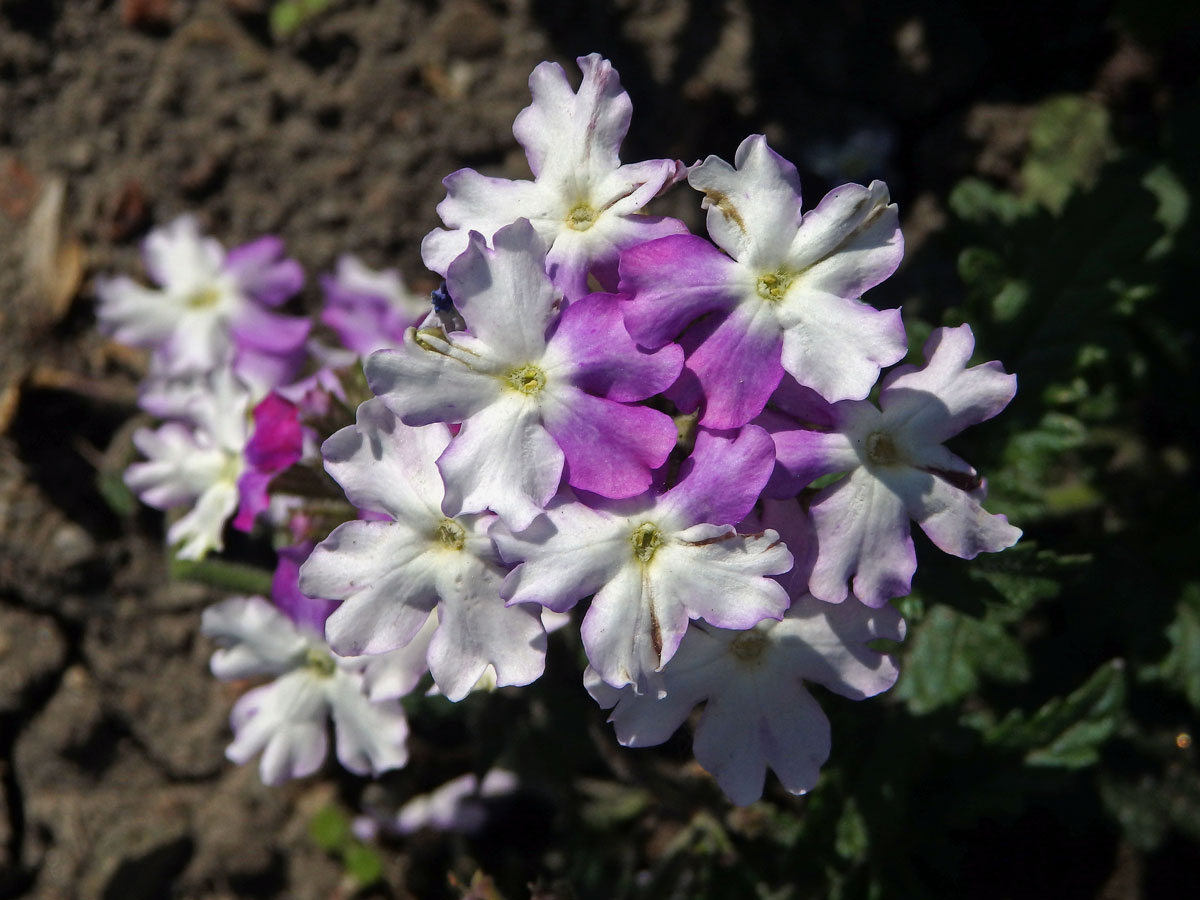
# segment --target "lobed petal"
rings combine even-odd
[[[879,608],[890,598],[908,594],[916,567],[916,559],[905,501],[891,489],[890,483],[865,468],[859,468],[843,479],[819,492],[810,509],[817,533],[818,556],[810,581],[810,590],[815,597],[834,604],[844,601],[848,593],[847,583],[853,577],[854,593],[868,606]]]
[[[852,184],[842,185],[825,196],[816,208],[805,214],[787,252],[787,259],[790,266],[802,272],[800,279],[806,290],[829,294],[853,300],[886,279],[895,271],[903,257],[904,246],[896,204],[891,204],[887,187],[882,181],[873,181],[868,187]]]
[[[715,156],[709,156],[704,162],[690,170],[688,180],[691,186],[705,195],[703,206],[707,211],[708,232],[716,244],[733,258],[754,268],[775,269],[784,260],[787,249],[801,222],[801,198],[799,178],[794,166],[769,148],[763,135],[751,135],[740,144],[736,152],[734,166]]]
[[[374,777],[383,772],[404,767],[408,758],[406,743],[410,729],[399,701],[371,701],[364,692],[361,677],[342,671],[327,680],[326,693],[335,730],[336,752],[339,762],[349,771],[357,775]]]
[[[745,293],[745,277],[741,266],[701,238],[686,233],[665,237],[629,248],[622,252],[620,262],[620,293],[628,297],[623,308],[626,329],[636,342],[646,347],[657,348],[670,343],[692,322],[706,313],[730,310],[740,302]]]
[[[829,402],[865,399],[876,381],[881,368],[898,362],[907,352],[906,337],[899,309],[878,310],[860,301],[811,290],[803,283],[793,286],[778,307],[779,322],[783,329],[782,365],[799,383],[813,389]]]
[[[679,375],[683,362],[683,351],[677,345],[669,344],[652,352],[636,345],[625,328],[619,295],[593,294],[573,303],[562,312],[548,340],[543,366],[549,377],[560,375],[585,392],[614,401],[630,402],[643,400],[670,387]]]
[[[678,534],[654,556],[652,577],[658,594],[674,596],[689,618],[700,618],[720,628],[747,629],[766,618],[779,619],[791,601],[779,582],[763,576],[784,574],[792,568],[793,559],[776,532],[770,530],[754,535],[740,535],[730,526],[697,525]]]
[[[412,527],[433,529],[442,516],[441,507],[444,490],[436,461],[450,443],[450,429],[439,423],[421,426],[409,426],[400,421],[381,399],[373,398],[360,405],[356,414],[356,424],[340,429],[321,445],[326,469],[343,489],[351,503],[358,508],[387,513],[395,520],[407,522]]]
[[[454,334],[453,344],[447,339],[434,344],[427,341],[419,342],[417,329],[409,328],[402,344],[396,351],[381,350],[371,355],[364,364],[364,372],[370,389],[406,424],[418,426],[439,422],[456,423],[461,422],[493,404],[502,393],[503,387],[495,375],[495,366],[485,355],[488,349],[464,335]],[[470,367],[461,358],[442,351],[447,347],[476,357],[476,367]]]
[[[307,595],[345,601],[330,616],[326,623],[326,636],[333,651],[343,657],[384,653],[406,645],[422,626],[437,601],[437,572],[445,554],[431,549],[432,535],[416,532],[408,523],[353,521],[338,526],[312,553],[300,570],[299,588]]]
[[[761,413],[782,378],[781,356],[783,337],[773,311],[765,304],[745,303],[724,318],[711,317],[693,325],[689,332],[689,352],[683,369],[694,377],[704,396],[704,409],[700,424],[713,429],[739,428]]]
[[[653,470],[664,464],[677,443],[677,428],[670,416],[647,407],[629,406],[591,395],[567,385],[553,391],[547,391],[541,410],[546,429],[561,449],[565,462],[564,474],[567,482],[575,489],[591,492],[607,498],[628,498],[641,494],[651,486]]]
[[[493,525],[490,532],[504,560],[509,564],[520,563],[507,575],[501,590],[502,596],[511,603],[536,603],[555,611],[564,612],[614,578],[630,556],[629,527],[624,519],[579,503],[568,491],[557,499],[526,530],[515,532],[500,520]]]
[[[231,717],[235,738],[226,750],[226,756],[235,763],[243,764],[261,750],[260,774],[264,784],[275,785],[314,773],[325,759],[328,744],[326,730],[327,702],[319,682],[306,669],[297,669],[282,676],[270,684],[251,690],[240,698],[234,706]]]
[[[238,597],[228,599],[205,609],[202,615],[201,632],[219,645],[211,660],[211,671],[220,680],[233,680],[265,675],[276,675],[291,669],[304,658],[308,643],[295,626],[282,612],[262,597]]]
[[[966,428],[995,416],[1011,401],[1016,391],[1016,376],[1005,373],[1000,363],[994,361],[971,367],[967,365],[974,350],[974,338],[968,324],[954,328],[939,328],[932,333],[924,348],[926,365],[919,369],[909,366],[897,368],[884,381],[880,402],[889,422],[901,425],[914,443],[939,444]]]
[[[429,668],[438,687],[451,701],[459,701],[468,694],[490,665],[495,669],[497,686],[529,684],[543,674],[546,638],[537,606],[530,604],[506,605],[499,592],[505,573],[498,568],[465,556],[453,564],[448,564],[439,574],[439,623],[428,651]]]
[[[492,509],[517,530],[525,528],[542,511],[558,489],[564,464],[564,453],[544,427],[538,405],[530,398],[509,390],[501,399],[470,417],[437,462],[447,487],[442,509],[450,516]]]
[[[537,179],[563,171],[577,172],[582,179],[593,179],[619,166],[619,147],[628,130],[632,114],[632,105],[611,62],[594,53],[576,60],[584,76],[578,92],[572,92],[563,69],[556,63],[544,62],[535,67],[528,80],[534,102],[518,114],[513,127],[514,135],[524,148],[532,171]]]
[[[495,250],[489,250],[483,236],[473,230],[466,250],[448,268],[446,278],[450,292],[472,335],[486,345],[491,355],[517,365],[537,362],[544,354],[546,329],[556,311],[555,306],[558,296],[546,273],[546,246],[527,219],[519,219],[495,232],[491,239]]]
[[[693,452],[680,468],[678,483],[660,499],[660,507],[679,530],[701,523],[720,525],[740,522],[754,505],[773,470],[775,459],[775,447],[769,435],[757,426],[749,425],[736,432],[714,432],[702,429],[697,434]]]

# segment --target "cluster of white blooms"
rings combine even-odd
[[[237,702],[230,757],[241,762],[261,750],[265,781],[311,773],[326,755],[326,718],[334,719],[338,760],[355,773],[402,766],[407,727],[397,701],[429,675],[436,690],[454,702],[480,685],[528,685],[543,673],[548,634],[577,609],[588,693],[607,710],[623,745],[661,744],[703,704],[694,739],[695,757],[736,804],[758,799],[769,767],[792,794],[811,790],[830,751],[829,724],[805,683],[857,700],[885,692],[899,676],[895,660],[872,643],[903,640],[905,625],[888,601],[908,592],[916,566],[911,520],[944,551],[965,558],[1013,545],[1021,532],[983,509],[983,479],[942,444],[965,427],[996,415],[1015,394],[1015,379],[995,363],[970,366],[975,341],[967,325],[934,331],[922,366],[898,366],[909,350],[899,309],[877,310],[861,297],[892,274],[904,254],[896,209],[883,182],[841,186],[803,213],[797,171],[755,134],[741,143],[732,164],[713,156],[688,168],[675,159],[620,163],[632,106],[609,62],[595,55],[579,59],[583,83],[574,91],[560,66],[543,62],[529,78],[534,101],[514,123],[534,180],[508,181],[464,169],[449,175],[438,228],[421,245],[425,264],[445,279],[430,303],[413,298],[395,273],[373,273],[349,256],[327,280],[321,319],[342,345],[326,348],[309,339],[309,322],[265,312],[297,290],[303,277],[270,237],[226,255],[184,218],[147,240],[147,266],[159,292],[117,278],[101,284],[100,322],[115,337],[153,351],[146,408],[170,421],[135,440],[149,460],[131,467],[128,482],[152,506],[193,506],[168,533],[186,557],[218,548],[225,519],[248,530],[264,518],[288,529],[297,545],[282,555],[273,598],[233,599],[207,612],[203,629],[223,646],[212,662],[219,677],[275,676]],[[347,512],[331,531],[316,528],[301,492],[280,514],[274,501],[297,484],[279,473],[318,463],[344,491]],[[698,192],[711,241],[642,208],[663,190],[684,181]],[[482,785],[463,781],[426,804],[449,822]],[[344,367],[361,363],[372,394],[349,420]],[[347,414],[316,454],[318,428]]]

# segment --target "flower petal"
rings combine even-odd
[[[755,268],[776,268],[784,258],[788,246],[801,220],[801,198],[799,178],[794,166],[769,148],[763,135],[751,135],[740,144],[736,152],[734,166],[713,155],[689,171],[688,184],[705,195],[708,231],[714,242],[734,258]]]
[[[714,432],[702,429],[698,432],[693,452],[680,468],[678,483],[660,499],[660,506],[672,516],[679,530],[698,523],[718,524],[732,524],[743,520],[759,497],[774,467],[775,447],[769,435],[757,426],[749,425],[736,432]]]
[[[517,530],[525,528],[543,509],[558,489],[564,462],[563,452],[543,426],[539,406],[531,399],[510,391],[502,398],[468,420],[437,462],[447,487],[442,509],[450,516],[492,509]]]
[[[592,294],[573,303],[562,312],[549,339],[543,361],[548,376],[552,377],[561,371],[576,387],[590,394],[621,402],[639,401],[665,390],[677,379],[683,363],[683,352],[677,345],[669,344],[653,353],[635,344],[625,328],[620,297],[616,295]]]
[[[329,679],[326,689],[331,714],[335,728],[336,752],[339,762],[350,772],[364,776],[376,776],[382,772],[403,767],[408,759],[406,744],[409,728],[403,709],[398,701],[370,701],[364,692],[361,676],[339,671]]]
[[[861,400],[867,396],[877,379],[881,368],[898,362],[907,352],[906,337],[899,309],[878,310],[861,301],[810,290],[802,283],[792,287],[778,306],[779,321],[783,329],[782,365],[798,382],[815,390],[830,402],[848,399]]]
[[[495,250],[488,250],[484,236],[472,231],[467,248],[448,268],[446,278],[450,292],[472,335],[488,347],[491,354],[516,366],[541,360],[546,344],[545,334],[558,297],[545,271],[547,247],[527,219],[518,219],[496,231],[491,239]]]
[[[854,593],[868,606],[879,608],[890,598],[908,594],[916,567],[916,560],[905,503],[885,482],[865,468],[859,468],[843,479],[821,491],[810,508],[817,534],[818,556],[810,581],[810,590],[815,597],[827,602],[841,603],[848,594],[847,582],[853,577]]]
[[[228,599],[205,609],[202,615],[201,632],[219,645],[211,660],[211,670],[218,679],[229,680],[279,674],[293,668],[306,652],[307,642],[294,625],[283,613],[262,597],[239,597]]]
[[[939,328],[932,333],[924,348],[927,364],[920,369],[910,366],[896,368],[885,380],[880,402],[889,423],[903,424],[904,431],[922,444],[939,444],[966,428],[995,416],[1011,401],[1016,391],[1016,376],[1005,373],[1000,363],[994,361],[971,367],[966,366],[974,350],[974,338],[968,324],[954,328]]]
[[[325,468],[343,489],[351,503],[358,508],[385,513],[416,528],[432,527],[442,518],[441,507],[444,491],[436,461],[450,443],[449,428],[439,423],[417,427],[403,424],[379,397],[360,404],[356,414],[356,424],[339,430],[321,445]]]
[[[677,440],[677,427],[669,415],[647,407],[626,405],[589,395],[568,385],[547,393],[542,405],[542,415],[546,428],[564,453],[566,479],[572,487],[610,498],[629,498],[642,493],[651,486],[652,471],[665,463]]]
[[[440,573],[438,590],[443,600],[439,606],[439,623],[428,652],[429,667],[440,690],[453,702],[464,698],[490,665],[495,669],[497,686],[528,684],[540,677],[544,669],[546,638],[537,606],[530,604],[506,605],[499,592],[505,572],[464,555],[456,564],[448,564]]]
[[[636,342],[650,348],[660,347],[672,341],[694,320],[709,312],[733,309],[745,292],[745,276],[739,265],[702,238],[681,233],[631,247],[622,252],[620,263],[620,292],[628,296],[623,311],[626,327]]]
[[[431,537],[417,532],[408,523],[353,521],[338,526],[312,553],[300,570],[300,589],[308,595],[344,601],[326,621],[326,635],[333,652],[346,657],[388,652],[408,643],[421,627],[437,600],[436,581],[441,554],[430,550]]]

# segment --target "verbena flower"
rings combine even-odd
[[[589,271],[609,290],[615,288],[617,259],[621,249],[654,238],[687,231],[679,220],[641,215],[643,205],[684,175],[683,164],[673,160],[654,160],[621,166],[618,149],[629,127],[633,107],[610,63],[595,53],[577,60],[584,77],[578,93],[572,92],[561,66],[551,62],[540,63],[529,78],[534,103],[519,114],[512,131],[525,150],[535,180],[515,181],[484,176],[471,169],[461,169],[444,179],[448,194],[437,210],[447,228],[431,231],[422,244],[422,257],[429,268],[445,276],[452,261],[467,248],[469,231],[477,231],[489,238],[498,230],[519,218],[529,219],[550,250],[545,262],[556,288],[572,300],[586,293]]]
[[[617,498],[634,496],[650,486],[651,471],[664,463],[676,442],[677,430],[669,416],[647,407],[628,405],[665,389],[677,376],[683,357],[678,347],[668,346],[655,353],[640,350],[625,332],[619,307],[608,295],[590,295],[557,312],[558,295],[543,270],[544,247],[528,221],[519,220],[493,235],[494,251],[475,233],[466,251],[449,268],[446,282],[470,333],[428,328],[410,330],[398,351],[374,353],[364,366],[371,389],[406,423],[461,422],[463,427],[437,462],[446,484],[445,512],[452,515],[492,509],[518,530],[528,525],[557,491],[565,469],[568,482],[575,488]]]
[[[689,172],[688,183],[705,194],[708,231],[717,247],[694,235],[675,235],[625,249],[620,262],[620,291],[630,296],[625,307],[625,322],[633,339],[652,349],[674,340],[687,329],[681,340],[688,352],[685,375],[674,394],[683,409],[705,405],[701,423],[712,428],[737,428],[761,412],[785,371],[830,400],[865,398],[883,367],[903,359],[907,346],[899,310],[877,310],[857,298],[893,273],[904,253],[897,213],[883,182],[838,187],[802,217],[799,181],[795,167],[772,151],[758,134],[739,145],[733,166],[713,155]]]
[[[295,560],[286,558],[275,580],[278,607],[261,597],[231,598],[204,611],[201,631],[219,644],[210,664],[215,676],[227,680],[269,676],[275,680],[247,692],[236,702],[231,717],[235,736],[225,755],[241,765],[261,751],[260,773],[264,783],[273,784],[314,773],[325,760],[328,745],[327,726],[331,718],[334,726],[338,761],[351,772],[366,776],[401,767],[407,762],[407,722],[398,700],[367,697],[367,672],[398,666],[402,671],[410,661],[395,658],[343,659],[332,653],[319,633],[329,602],[307,598],[295,589]]]
[[[161,385],[143,397],[143,405],[162,416],[173,419],[156,429],[140,428],[133,435],[134,444],[147,460],[130,465],[124,474],[126,485],[148,505],[164,510],[191,505],[191,509],[171,525],[166,538],[180,559],[199,559],[212,549],[221,550],[223,526],[239,505],[238,482],[245,468],[244,452],[248,436],[247,412],[252,398],[247,388],[227,369],[221,369],[208,377],[185,383]]]
[[[360,405],[356,425],[341,429],[322,445],[326,468],[356,507],[383,515],[384,520],[344,522],[315,550],[301,570],[301,588],[307,594],[343,601],[326,622],[326,634],[335,652],[350,656],[388,652],[410,643],[436,606],[439,622],[428,649],[428,666],[439,689],[454,701],[465,696],[491,664],[501,685],[530,683],[542,674],[546,641],[537,606],[506,606],[498,591],[505,574],[487,530],[496,517],[491,514],[448,516],[442,512],[443,484],[435,462],[451,441],[447,426],[436,424],[413,428],[400,422],[378,398]]]
[[[303,284],[304,274],[297,262],[282,257],[283,247],[279,238],[264,237],[226,253],[217,240],[203,236],[194,217],[183,216],[147,235],[143,248],[145,267],[156,288],[145,287],[125,276],[97,279],[99,328],[124,344],[152,349],[152,372],[163,378],[204,375],[215,371],[232,359],[239,376],[267,388],[293,380],[303,360],[305,342],[312,324],[306,319],[278,315],[269,311],[296,293]]]
[[[790,793],[803,794],[812,788],[830,751],[830,730],[827,718],[804,684],[812,681],[850,699],[863,699],[890,689],[899,675],[894,658],[869,649],[868,642],[880,638],[902,640],[905,630],[901,616],[889,606],[874,611],[851,599],[840,605],[826,604],[807,596],[796,599],[781,621],[767,620],[748,630],[734,631],[694,622],[682,639],[678,652],[661,672],[662,694],[657,697],[611,686],[592,668],[585,675],[586,688],[602,707],[609,708],[619,741],[625,746],[642,747],[663,743],[685,722],[696,705],[705,703],[694,737],[694,755],[734,803],[744,806],[760,798],[768,766]]]
[[[925,346],[926,366],[900,366],[883,380],[879,408],[868,401],[841,401],[820,414],[828,424],[817,429],[772,425],[780,465],[794,489],[828,474],[845,472],[847,476],[819,491],[810,507],[817,534],[818,554],[809,584],[813,595],[835,603],[846,597],[851,577],[855,595],[876,608],[890,598],[908,593],[917,563],[909,523],[915,520],[939,549],[966,559],[1012,546],[1022,534],[1001,515],[988,514],[980,505],[986,494],[983,482],[974,469],[941,444],[965,428],[998,414],[1015,394],[1017,380],[994,361],[968,368],[975,342],[969,326],[936,329]]]
[[[583,643],[592,667],[612,686],[634,685],[639,693],[660,689],[656,676],[675,654],[690,619],[699,618],[720,627],[746,629],[764,618],[779,618],[789,603],[785,590],[768,576],[789,571],[793,558],[774,531],[741,536],[731,524],[742,520],[759,495],[773,467],[774,452],[766,432],[749,425],[739,435],[700,433],[678,484],[665,493],[650,492],[629,500],[611,502],[589,497],[588,506],[565,494],[527,529],[518,533],[500,523],[491,531],[506,561],[519,564],[505,580],[503,594],[511,602],[535,602],[560,612],[587,596],[595,593],[581,627]]]

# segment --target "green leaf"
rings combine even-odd
[[[971,618],[944,606],[938,606],[917,626],[896,692],[914,714],[923,714],[956,701],[976,689],[984,678],[1005,682],[1020,682],[1029,678],[1029,664],[1023,647],[1005,628],[998,610],[989,610],[983,619]]]
[[[314,844],[326,853],[338,854],[353,840],[350,823],[344,812],[335,806],[325,806],[317,811],[308,822],[308,833]]]
[[[1165,631],[1172,648],[1160,664],[1152,670],[1152,676],[1159,678],[1184,695],[1194,708],[1200,711],[1200,583],[1190,583],[1185,589],[1177,606],[1176,617]]]
[[[269,17],[271,31],[276,38],[285,37],[325,10],[330,4],[331,0],[281,0],[272,7]]]
[[[1056,213],[1061,212],[1069,196],[1079,187],[1091,186],[1095,181],[1101,167],[1113,154],[1114,148],[1107,109],[1100,103],[1089,98],[1075,95],[1063,95],[1044,102],[1037,110],[1030,134],[1030,149],[1022,169],[1023,197]]]
[[[1028,764],[1074,769],[1089,766],[1097,761],[1099,748],[1116,730],[1124,709],[1125,681],[1123,660],[1115,660],[1102,667],[1084,684],[1066,697],[1055,697],[1029,717],[1015,709],[1000,722],[985,732],[985,741],[1000,748],[1025,750]]]
[[[835,834],[835,852],[844,859],[854,862],[863,860],[869,848],[869,836],[866,823],[853,798],[848,798],[837,824]]]
[[[1003,224],[1010,224],[1021,216],[1023,212],[1022,204],[1015,196],[1008,192],[1000,190],[979,178],[969,177],[963,179],[956,184],[949,197],[949,206],[958,217],[968,222],[980,224],[995,220]]]
[[[364,889],[380,882],[383,877],[383,864],[379,855],[374,849],[356,841],[345,847],[342,858],[346,872],[357,885],[359,889]]]

